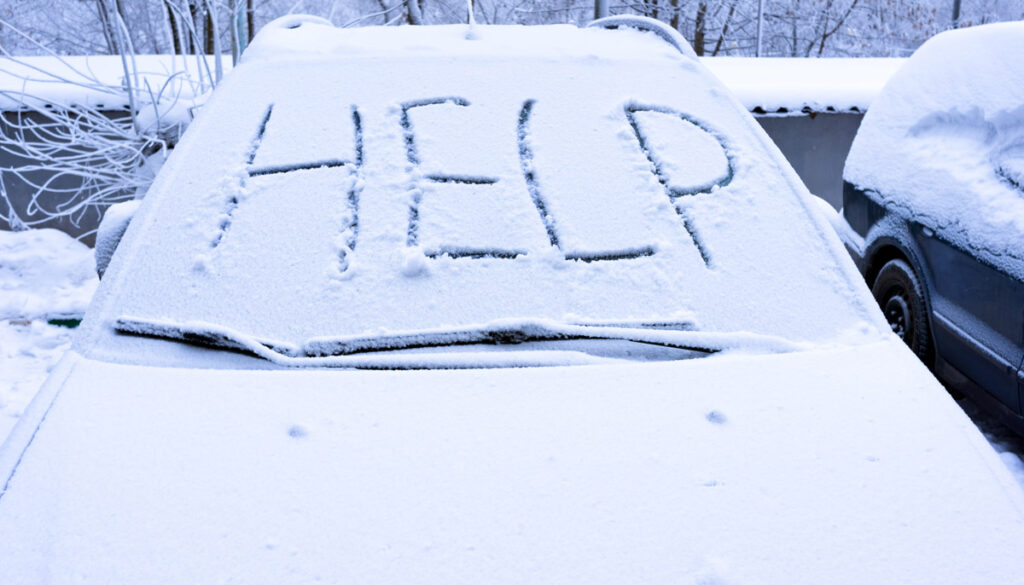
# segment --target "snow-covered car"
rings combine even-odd
[[[975,398],[1019,432],[1024,434],[1021,395],[1024,390],[1024,95],[1024,22],[983,26],[943,33],[924,44],[892,79],[872,105],[855,138],[844,171],[844,221],[839,230],[892,327],[942,380]]]
[[[794,173],[747,112],[697,60],[677,34],[651,21],[611,20],[592,27],[411,27],[340,30],[314,19],[291,17],[267,26],[204,108],[142,202],[104,276],[74,344],[0,450],[0,581],[7,583],[666,583],[1007,583],[1023,574],[1024,498],[993,449],[884,321],[842,245]]]

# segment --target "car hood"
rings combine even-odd
[[[1011,583],[1020,573],[1019,545],[1024,539],[1022,496],[998,458],[939,385],[896,339],[872,344],[769,356],[723,355],[685,362],[612,366],[454,371],[235,371],[150,368],[103,363],[70,355],[0,453],[0,567],[9,583],[542,583]]]

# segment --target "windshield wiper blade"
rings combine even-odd
[[[453,329],[430,329],[369,336],[346,336],[314,338],[299,346],[293,344],[261,339],[221,326],[202,322],[180,322],[122,317],[117,319],[114,328],[121,333],[175,340],[204,346],[243,352],[286,366],[327,367],[363,367],[368,352],[384,352],[407,349],[476,344],[516,344],[534,341],[574,340],[620,340],[711,354],[728,350],[741,350],[765,353],[777,353],[799,350],[801,345],[778,337],[744,332],[707,332],[691,330],[693,324],[684,322],[580,322],[568,323],[551,320],[499,320],[484,324]]]
[[[552,320],[510,320],[495,320],[485,324],[468,326],[456,329],[437,329],[401,332],[382,335],[362,336],[319,337],[308,340],[303,346],[304,354],[313,357],[342,356],[366,352],[474,344],[516,344],[538,341],[579,340],[613,340],[628,341],[707,353],[715,353],[727,348],[723,338],[717,340],[714,334],[692,331],[690,323],[626,323],[575,322],[569,323]]]
[[[302,353],[299,347],[290,343],[265,340],[238,332],[226,327],[197,321],[183,322],[155,319],[143,319],[128,317],[121,317],[115,320],[114,328],[118,333],[176,341],[216,349],[236,351],[270,359],[267,354],[289,357],[299,357]]]
[[[320,367],[387,370],[406,369],[468,369],[510,367],[524,367],[605,364],[615,360],[582,354],[576,351],[558,351],[532,352],[527,356],[511,358],[506,354],[479,352],[452,354],[429,354],[403,355],[398,358],[386,351],[356,355],[343,355],[320,357],[306,355],[299,347],[293,344],[267,341],[218,325],[195,321],[187,322],[121,317],[115,321],[114,328],[118,333],[179,342],[206,348],[244,353],[286,367]]]

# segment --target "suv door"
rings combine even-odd
[[[1018,375],[1024,353],[1024,283],[993,267],[948,242],[928,228],[915,224],[912,233],[932,277],[932,292],[933,336],[939,355],[1014,411],[1020,412],[1022,387]]]
[[[1024,395],[1024,359],[1023,357],[1018,369],[1017,373],[1018,395],[1019,397]]]

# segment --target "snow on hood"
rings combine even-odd
[[[926,42],[893,77],[866,116],[852,146],[844,172],[845,179],[899,213],[937,231],[941,236],[1024,279],[1024,22],[987,25],[943,33]]]
[[[465,26],[341,30],[315,24],[265,29],[244,62],[219,88],[153,185],[104,279],[96,322],[110,325],[121,316],[165,322],[204,322],[267,340],[298,345],[311,338],[448,328],[511,319],[627,321],[693,319],[702,331],[749,332],[806,341],[832,340],[850,330],[878,331],[877,312],[832,232],[807,213],[810,196],[748,113],[706,69],[651,33],[566,27],[479,27],[474,39],[465,39]],[[293,36],[291,53],[277,47],[278,36]]]
[[[731,57],[703,57],[700,61],[734,92],[747,109],[758,113],[796,115],[811,112],[865,112],[891,76],[902,66],[906,59],[884,58],[757,58]]]
[[[829,351],[608,367],[411,372],[300,371],[258,372],[145,368],[78,360],[39,429],[19,427],[15,435],[34,437],[26,452],[0,451],[0,479],[20,459],[0,498],[0,567],[10,583],[94,582],[187,584],[224,583],[551,583],[713,583],[815,585],[1013,583],[1021,574],[1022,494],[976,429],[897,338]]]

